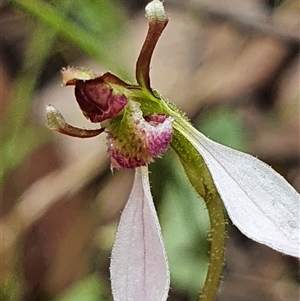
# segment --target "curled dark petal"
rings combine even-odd
[[[107,119],[113,118],[117,116],[123,109],[127,102],[127,98],[123,94],[119,94],[114,95],[114,91],[108,83],[104,82],[102,76],[94,79],[86,81],[78,80],[75,85],[75,95],[78,103],[85,116],[95,123],[101,122]]]

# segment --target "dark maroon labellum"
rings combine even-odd
[[[103,81],[103,78],[99,77],[94,79],[84,81],[82,80],[77,80],[75,86],[75,95],[78,103],[81,109],[84,113],[86,117],[90,119],[90,121],[94,123],[98,123],[108,119],[116,117],[123,109],[127,102],[125,95],[115,95],[112,87],[107,83]]]

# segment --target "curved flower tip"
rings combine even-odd
[[[163,1],[158,0],[154,0],[152,1],[146,5],[145,9],[146,17],[148,18],[149,22],[156,21],[158,21],[163,22],[168,21],[168,17],[166,16],[163,4]]]
[[[74,127],[67,123],[62,115],[56,108],[49,104],[46,108],[47,127],[52,130],[59,132],[66,135],[81,138],[88,138],[96,136],[102,133],[105,129],[105,128],[90,130]]]
[[[154,50],[159,38],[161,35],[168,22],[168,18],[165,13],[164,8],[162,1],[157,0],[153,0],[145,7],[146,16],[148,19],[149,25],[148,32],[146,38],[139,55],[136,65],[136,78],[137,82],[141,87],[145,87],[149,91],[153,91],[151,90],[150,77],[149,73],[150,71],[150,63],[152,56]]]
[[[168,295],[170,280],[168,264],[160,228],[153,202],[150,190],[147,167],[136,168],[133,187],[128,201],[121,216],[112,251],[110,270],[113,296],[115,301],[127,300],[136,301],[165,301]]]
[[[232,221],[239,229],[243,233],[250,238],[258,242],[266,245],[280,252],[296,257],[300,257],[300,196],[290,184],[281,176],[265,163],[252,156],[229,148],[212,141],[193,128],[189,128],[187,137],[193,145],[202,156],[207,165],[219,193],[222,199]]]
[[[127,106],[121,123],[115,128],[112,126],[108,126],[107,130],[108,134],[108,152],[111,158],[111,168],[133,168],[146,165],[151,162],[153,158],[161,156],[167,149],[171,140],[173,133],[173,118],[165,115],[156,114],[143,118],[139,103],[130,101]]]

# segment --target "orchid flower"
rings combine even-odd
[[[111,168],[131,168],[136,170],[132,190],[120,219],[112,251],[110,270],[113,296],[115,301],[163,301],[167,299],[170,282],[169,269],[161,231],[151,195],[147,167],[156,158],[162,156],[169,146],[176,152],[192,185],[204,200],[209,213],[211,230],[211,247],[209,267],[206,281],[202,291],[201,300],[214,300],[219,286],[224,259],[225,225],[224,206],[232,221],[246,236],[285,254],[298,257],[300,252],[299,231],[299,194],[277,173],[270,167],[252,156],[229,148],[212,141],[196,130],[185,116],[175,105],[164,99],[151,87],[149,74],[150,62],[155,45],[168,22],[162,2],[158,0],[154,0],[146,6],[146,13],[149,23],[148,33],[136,64],[136,76],[137,84],[133,85],[123,81],[111,73],[106,73],[100,76],[88,70],[68,67],[62,71],[64,86],[74,85],[76,99],[84,115],[92,122],[101,124],[101,128],[94,130],[81,129],[69,125],[58,111],[51,104],[47,108],[47,124],[49,128],[68,135],[83,138],[95,136],[103,132],[107,134],[107,152],[111,161]]]

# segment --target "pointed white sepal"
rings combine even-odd
[[[240,152],[219,144],[209,139],[192,127],[188,131],[185,135],[204,159],[211,174],[217,189],[223,201],[229,216],[234,224],[238,227],[240,231],[250,238],[258,242],[266,245],[280,252],[296,257],[300,257],[300,228],[299,224],[300,218],[300,196],[292,186],[280,175],[269,166],[251,155]]]
[[[159,224],[150,190],[147,167],[136,168],[133,187],[130,196],[122,214],[117,231],[112,251],[110,271],[114,301],[165,301],[168,295],[170,280],[168,264]]]

